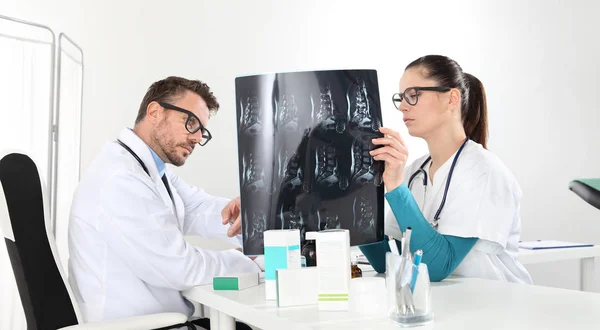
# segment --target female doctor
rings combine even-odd
[[[412,230],[410,251],[423,250],[422,262],[427,263],[432,281],[440,281],[452,274],[463,277],[473,277],[531,284],[530,275],[517,259],[520,230],[520,208],[521,190],[515,178],[500,160],[486,149],[487,129],[487,113],[485,92],[481,83],[476,77],[464,72],[454,60],[444,56],[428,55],[415,60],[407,66],[400,80],[400,92],[393,95],[393,101],[402,114],[410,135],[422,138],[427,142],[429,153],[406,167],[408,148],[399,133],[388,128],[380,128],[385,137],[372,140],[381,147],[370,151],[374,159],[386,162],[383,178],[387,192],[385,196],[392,211],[386,218],[386,234],[398,238],[409,226]]]

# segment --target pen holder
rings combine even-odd
[[[434,316],[433,312],[431,296],[431,284],[429,278],[428,269],[426,264],[422,263],[418,266],[415,266],[412,261],[404,257],[387,252],[386,257],[386,286],[388,297],[388,315],[393,322],[402,327],[410,327],[422,325],[433,321]]]

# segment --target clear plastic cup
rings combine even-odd
[[[395,254],[388,252],[386,255],[386,286],[388,297],[388,316],[394,323],[402,327],[408,327],[419,326],[433,322],[434,316],[431,295],[431,284],[429,278],[427,264],[421,263],[418,267],[413,264],[413,261]]]

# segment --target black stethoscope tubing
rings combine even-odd
[[[433,227],[437,226],[441,213],[445,204],[452,176],[457,160],[465,146],[469,140],[468,136],[457,152],[454,158],[450,168],[442,200],[440,205],[434,216]],[[409,180],[408,185],[410,191],[413,182],[417,175],[422,172],[423,174],[423,186],[426,187],[427,185],[428,179],[426,171],[424,169],[426,164],[432,159],[430,155],[422,164],[416,172],[412,174]]]

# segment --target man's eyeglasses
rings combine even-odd
[[[413,106],[417,104],[418,101],[419,91],[426,91],[447,92],[452,89],[449,87],[409,87],[402,93],[395,93],[392,98],[393,103],[398,110],[400,110],[400,104],[404,99],[408,104]]]
[[[165,102],[158,102],[163,108],[178,111],[184,113],[188,115],[188,117],[185,123],[185,127],[189,133],[194,134],[200,130],[201,130],[202,138],[198,145],[204,146],[211,140],[212,136],[210,132],[204,127],[199,119],[195,114],[190,111],[173,105]]]

